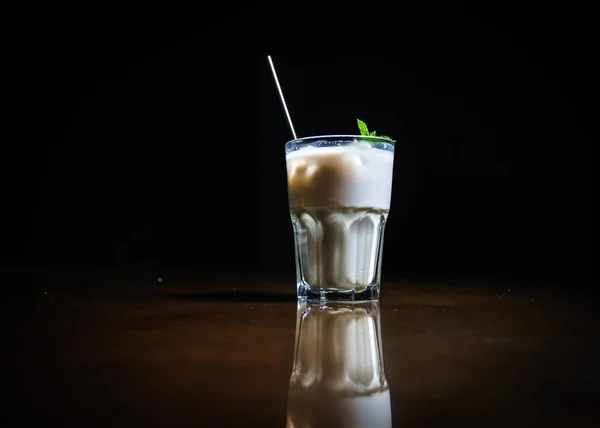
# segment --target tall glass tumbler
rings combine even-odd
[[[297,294],[299,299],[313,301],[339,300],[348,301],[379,300],[384,230],[390,208],[394,157],[394,142],[386,138],[348,135],[326,135],[292,140],[285,145],[289,202],[295,240],[295,256],[297,280]]]

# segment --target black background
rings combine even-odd
[[[293,236],[287,206],[284,143],[291,138],[265,56],[272,54],[298,136],[356,133],[357,116],[371,128],[397,139],[391,212],[386,232],[383,276],[513,278],[549,281],[583,279],[592,275],[592,216],[591,93],[595,50],[589,9],[542,6],[488,10],[434,7],[421,13],[398,5],[398,10],[244,9],[202,11],[54,9],[19,16],[19,28],[8,42],[11,59],[5,66],[12,74],[6,85],[17,93],[8,119],[18,132],[5,134],[2,268],[6,271],[25,272],[59,267],[97,271],[138,269],[156,276],[168,272],[189,272],[199,276],[238,274],[259,278],[275,275],[294,281]]]

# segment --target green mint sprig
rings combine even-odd
[[[377,136],[375,131],[369,132],[368,128],[365,122],[364,122],[357,118],[357,122],[360,133],[363,136]],[[393,142],[397,142],[389,137],[382,135],[378,137],[385,138],[392,141]]]

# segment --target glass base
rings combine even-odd
[[[350,302],[378,301],[380,293],[380,284],[376,283],[358,291],[354,289],[346,290],[319,288],[313,289],[307,284],[301,282],[297,284],[297,293],[298,299],[302,301],[317,302],[337,301]]]

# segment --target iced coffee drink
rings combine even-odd
[[[298,298],[312,300],[375,300],[379,298],[384,230],[390,207],[394,154],[394,142],[386,138],[366,136],[322,136],[297,139],[286,143],[286,156],[289,206],[294,232]]]

